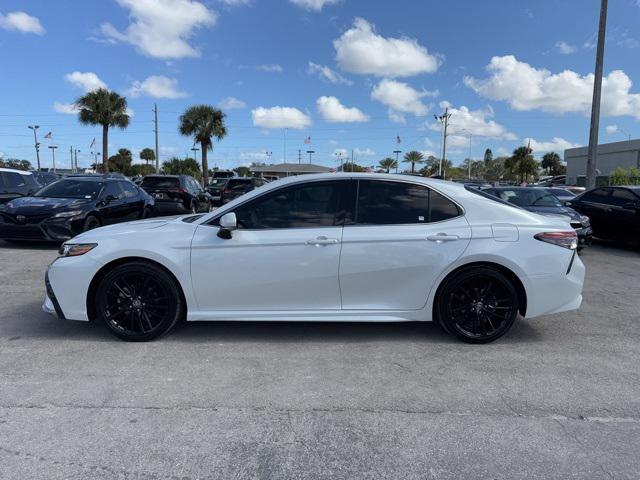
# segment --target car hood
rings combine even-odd
[[[580,221],[581,217],[579,213],[571,208],[565,207],[538,207],[535,206],[531,207],[522,207],[528,211],[547,216],[563,218],[567,219]]]
[[[94,242],[106,237],[112,238],[127,235],[134,235],[149,230],[161,228],[172,222],[181,221],[181,217],[164,217],[160,218],[153,218],[144,220],[140,220],[121,223],[98,228],[82,233],[73,238],[72,243],[85,242]]]
[[[61,211],[78,210],[82,210],[93,204],[94,200],[89,199],[65,198],[33,197],[22,197],[11,200],[0,207],[0,211],[10,214],[35,215],[41,215],[51,213],[56,213]]]

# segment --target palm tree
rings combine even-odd
[[[149,161],[155,161],[155,151],[150,148],[145,148],[140,151],[139,157],[140,155],[140,159],[145,160],[145,163],[148,167]]]
[[[557,170],[559,165],[561,165],[561,161],[560,157],[557,153],[553,152],[548,152],[543,156],[541,164],[542,167],[548,175],[553,175],[555,170]]]
[[[424,156],[421,152],[417,151],[410,151],[410,152],[405,153],[403,162],[410,163],[411,163],[411,173],[415,173],[415,164],[423,163],[424,157]]]
[[[379,167],[384,170],[388,173],[389,173],[391,169],[397,168],[397,164],[396,160],[390,157],[388,157],[384,159],[379,161]]]
[[[75,104],[78,109],[78,118],[80,123],[86,125],[102,125],[102,155],[104,172],[108,172],[108,132],[110,127],[117,127],[123,129],[129,125],[130,118],[127,112],[127,102],[126,98],[121,96],[117,93],[104,88],[99,88],[84,95],[76,100]]]
[[[226,115],[220,110],[208,105],[197,105],[188,108],[180,118],[180,123],[179,130],[182,135],[194,137],[195,141],[200,143],[202,155],[202,162],[203,184],[205,187],[208,183],[208,169],[207,152],[213,148],[212,138],[214,137],[219,140],[225,137],[227,133],[225,122]]]

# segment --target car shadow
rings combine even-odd
[[[434,322],[400,322],[396,323],[374,322],[255,322],[216,321],[214,322],[184,322],[178,325],[167,335],[156,341],[161,342],[194,343],[255,342],[278,343],[316,343],[320,342],[365,343],[396,341],[420,342],[425,344],[460,345],[460,341],[449,335]],[[11,310],[5,311],[6,318],[3,322],[0,338],[14,340],[30,338],[35,339],[106,342],[119,341],[100,322],[85,322],[58,319],[43,312],[39,303],[33,303]],[[519,318],[510,331],[497,342],[502,343],[530,343],[540,341],[544,336],[529,322]]]
[[[610,240],[594,239],[592,245],[583,250],[580,255],[582,255],[591,251],[606,251],[607,254],[611,254],[617,256],[635,257],[640,256],[640,246],[635,245],[628,243],[624,243]]]
[[[2,240],[0,240],[0,249],[9,249],[14,250],[18,249],[27,250],[58,250],[61,243],[49,242],[41,242],[33,241],[17,242],[13,243]]]

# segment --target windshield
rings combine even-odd
[[[506,189],[502,190],[494,190],[489,192],[505,201],[521,207],[561,207],[562,203],[558,198],[544,190],[528,189]]]
[[[62,198],[96,199],[103,186],[103,181],[93,181],[64,179],[55,182],[43,188],[34,194],[35,197]]]
[[[172,188],[179,187],[179,179],[174,177],[145,177],[141,184],[141,188],[154,188],[158,189],[165,188]]]

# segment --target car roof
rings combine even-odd
[[[0,172],[17,173],[23,175],[32,175],[32,172],[28,171],[21,170],[8,168],[2,167],[1,169],[0,167]]]
[[[149,174],[151,175],[146,175],[145,174],[144,179],[149,178],[175,178],[177,179],[181,177],[189,177],[189,175],[173,175],[155,174]]]

